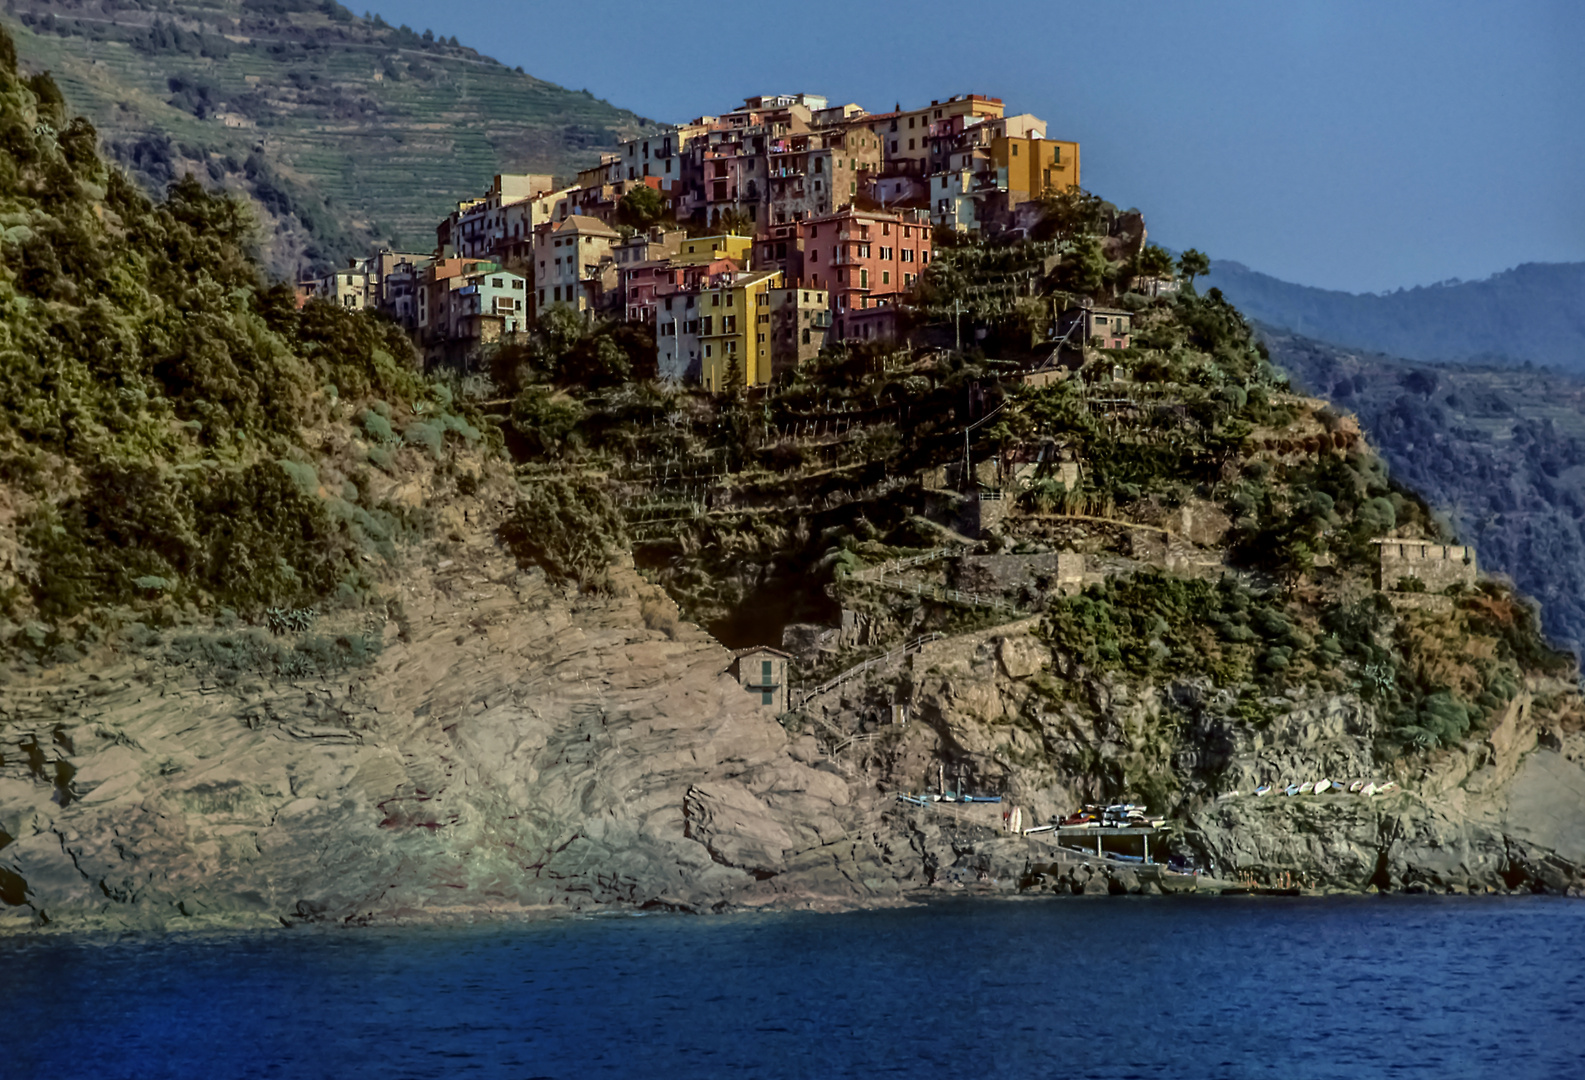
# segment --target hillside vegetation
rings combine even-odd
[[[420,380],[405,336],[372,317],[316,303],[297,311],[290,286],[269,285],[252,257],[254,228],[245,207],[188,179],[173,183],[163,201],[152,201],[95,153],[95,129],[83,119],[70,119],[49,76],[19,77],[11,40],[0,33],[0,488],[0,628],[9,647],[37,660],[68,660],[127,627],[246,621],[304,630],[330,608],[352,612],[378,600],[374,584],[399,558],[398,543],[426,531],[426,510],[394,493],[398,482],[455,467],[447,447],[480,442],[481,431],[453,413],[448,390]]]
[[[498,63],[454,41],[364,18],[329,0],[12,0],[0,19],[20,43],[30,71],[47,71],[100,132],[109,151],[153,195],[188,171],[205,183],[247,194],[265,228],[262,238],[266,264],[277,275],[289,276],[303,266],[324,267],[383,242],[402,250],[430,250],[434,226],[460,194],[483,190],[496,172],[546,172],[568,177],[649,123],[582,92],[567,90]]]
[[[1523,591],[1539,599],[1546,632],[1577,650],[1585,637],[1585,385],[1575,375],[1539,369],[1425,363],[1348,350],[1273,329],[1262,333],[1275,361],[1301,385],[1355,413],[1399,478],[1449,513],[1458,530],[1478,547],[1484,569],[1509,574]]]

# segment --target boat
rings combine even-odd
[[[1330,781],[1324,777],[1314,782],[1313,791],[1316,794],[1322,794],[1330,790]]]
[[[1313,781],[1305,781],[1298,786],[1297,793],[1310,793],[1313,789]]]
[[[1378,793],[1388,793],[1398,789],[1400,785],[1395,781],[1390,781],[1378,787]]]
[[[1343,782],[1334,780],[1331,784],[1331,790],[1340,792],[1346,790],[1345,786]]]
[[[1268,794],[1271,790],[1271,785],[1267,784],[1263,784],[1254,789],[1254,794],[1258,797],[1262,797]]]
[[[1235,790],[1233,791],[1224,793],[1217,796],[1217,801],[1224,801],[1233,799],[1238,797],[1242,794],[1239,791]]]
[[[1291,797],[1297,795],[1300,790],[1300,785],[1289,785],[1285,790],[1285,795]]]
[[[1366,782],[1362,780],[1357,780],[1350,784],[1348,789],[1350,793],[1360,793]]]
[[[1361,795],[1370,796],[1377,793],[1377,788],[1375,782],[1368,782],[1361,791]]]

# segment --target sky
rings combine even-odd
[[[1048,121],[1048,137],[1080,141],[1083,186],[1120,206],[1142,209],[1152,240],[1176,249],[1193,247],[1293,282],[1360,293],[1485,276],[1521,263],[1585,261],[1585,5],[1579,0],[1483,2],[1400,0],[1130,0],[1001,0],[995,4],[935,0],[745,4],[611,0],[573,5],[532,0],[376,0],[386,21],[456,38],[511,66],[666,123],[722,112],[754,94],[809,92],[878,112],[970,92],[1002,97],[1010,113],[1031,112]]]

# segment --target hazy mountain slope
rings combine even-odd
[[[50,70],[67,98],[97,126],[108,150],[153,190],[187,171],[251,196],[265,224],[267,262],[278,274],[338,260],[376,241],[422,250],[432,248],[434,223],[457,197],[485,186],[495,171],[543,171],[567,177],[648,124],[634,114],[513,70],[468,48],[424,39],[412,31],[357,17],[335,4],[306,0],[166,0],[148,4],[121,0],[12,0],[3,16],[31,70]]]
[[[1380,295],[1331,291],[1285,282],[1230,261],[1217,261],[1200,288],[1217,287],[1252,319],[1313,338],[1416,360],[1511,364],[1525,361],[1585,372],[1585,263],[1525,264],[1482,281],[1439,284]]]
[[[1585,381],[1557,372],[1455,365],[1433,365],[1348,350],[1269,329],[1264,334],[1274,360],[1307,389],[1357,414],[1370,438],[1388,460],[1394,476],[1457,517],[1458,533],[1476,543],[1483,568],[1508,573],[1523,591],[1541,600],[1544,626],[1551,635],[1576,647],[1585,639]]]

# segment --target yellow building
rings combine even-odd
[[[1050,140],[1032,136],[1015,137],[1003,136],[992,141],[992,160],[1008,192],[1011,205],[1036,198],[1048,190],[1061,191],[1081,186],[1080,173],[1080,148],[1077,142]]]
[[[683,239],[679,252],[670,258],[674,265],[704,265],[721,258],[731,259],[739,263],[744,269],[748,269],[753,242],[752,236],[741,236],[729,234]]]
[[[715,284],[700,289],[699,297],[699,340],[701,345],[702,379],[705,390],[720,393],[732,384],[731,370],[737,369],[745,386],[763,385],[773,378],[771,335],[771,290],[782,286],[783,276],[779,270],[722,275]]]

